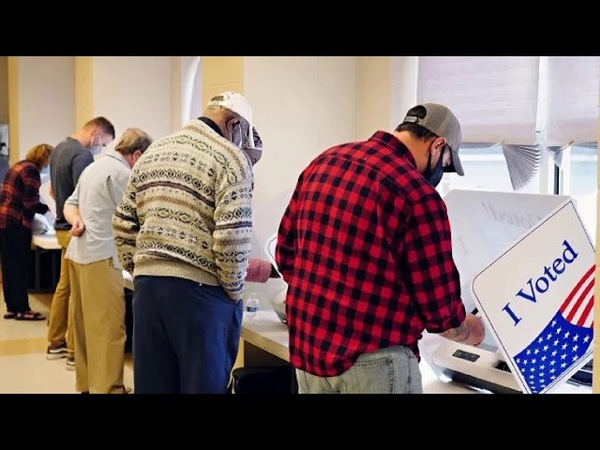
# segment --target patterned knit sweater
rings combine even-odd
[[[142,275],[179,277],[210,285],[221,285],[233,300],[241,299],[251,251],[253,175],[249,160],[244,153],[197,118],[185,125],[181,130],[154,142],[135,165],[123,197],[113,216],[113,231],[120,261],[124,268],[134,276]]]

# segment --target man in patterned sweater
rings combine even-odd
[[[134,277],[133,310],[134,323],[133,348],[135,393],[225,393],[238,349],[243,311],[242,295],[251,252],[253,179],[252,166],[261,155],[254,147],[251,106],[245,97],[236,92],[224,92],[211,99],[202,117],[191,121],[180,130],[153,143],[136,164],[121,202],[113,217],[113,231],[121,265]]]

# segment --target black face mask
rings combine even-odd
[[[443,159],[441,155],[434,169],[431,169],[431,153],[430,151],[427,168],[423,175],[430,184],[434,187],[436,187],[442,179],[444,171],[443,164]]]

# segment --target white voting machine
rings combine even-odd
[[[567,196],[461,190],[452,190],[445,197],[452,228],[453,255],[461,276],[462,294],[467,312],[478,311],[486,325],[486,339],[477,347],[460,344],[426,332],[419,346],[422,356],[441,379],[449,379],[494,393],[544,393],[565,391],[566,384],[583,386],[582,391],[590,392],[593,348],[593,320],[595,251],[592,237],[595,233],[595,225],[581,219],[592,215],[579,213],[574,199]]]

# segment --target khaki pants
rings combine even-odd
[[[71,238],[70,232],[63,230],[57,230],[56,235],[58,242],[61,247],[61,263],[60,276],[55,290],[50,308],[50,314],[47,338],[51,347],[59,347],[66,343],[70,358],[74,353],[74,345],[72,329],[72,308],[69,308],[69,299],[71,294],[71,290],[68,266],[65,254]]]
[[[68,260],[72,287],[72,294],[75,352],[76,386],[77,391],[95,393],[124,393],[123,378],[126,335],[124,286],[122,270],[114,268],[113,260],[111,258],[88,264],[79,264]]]

